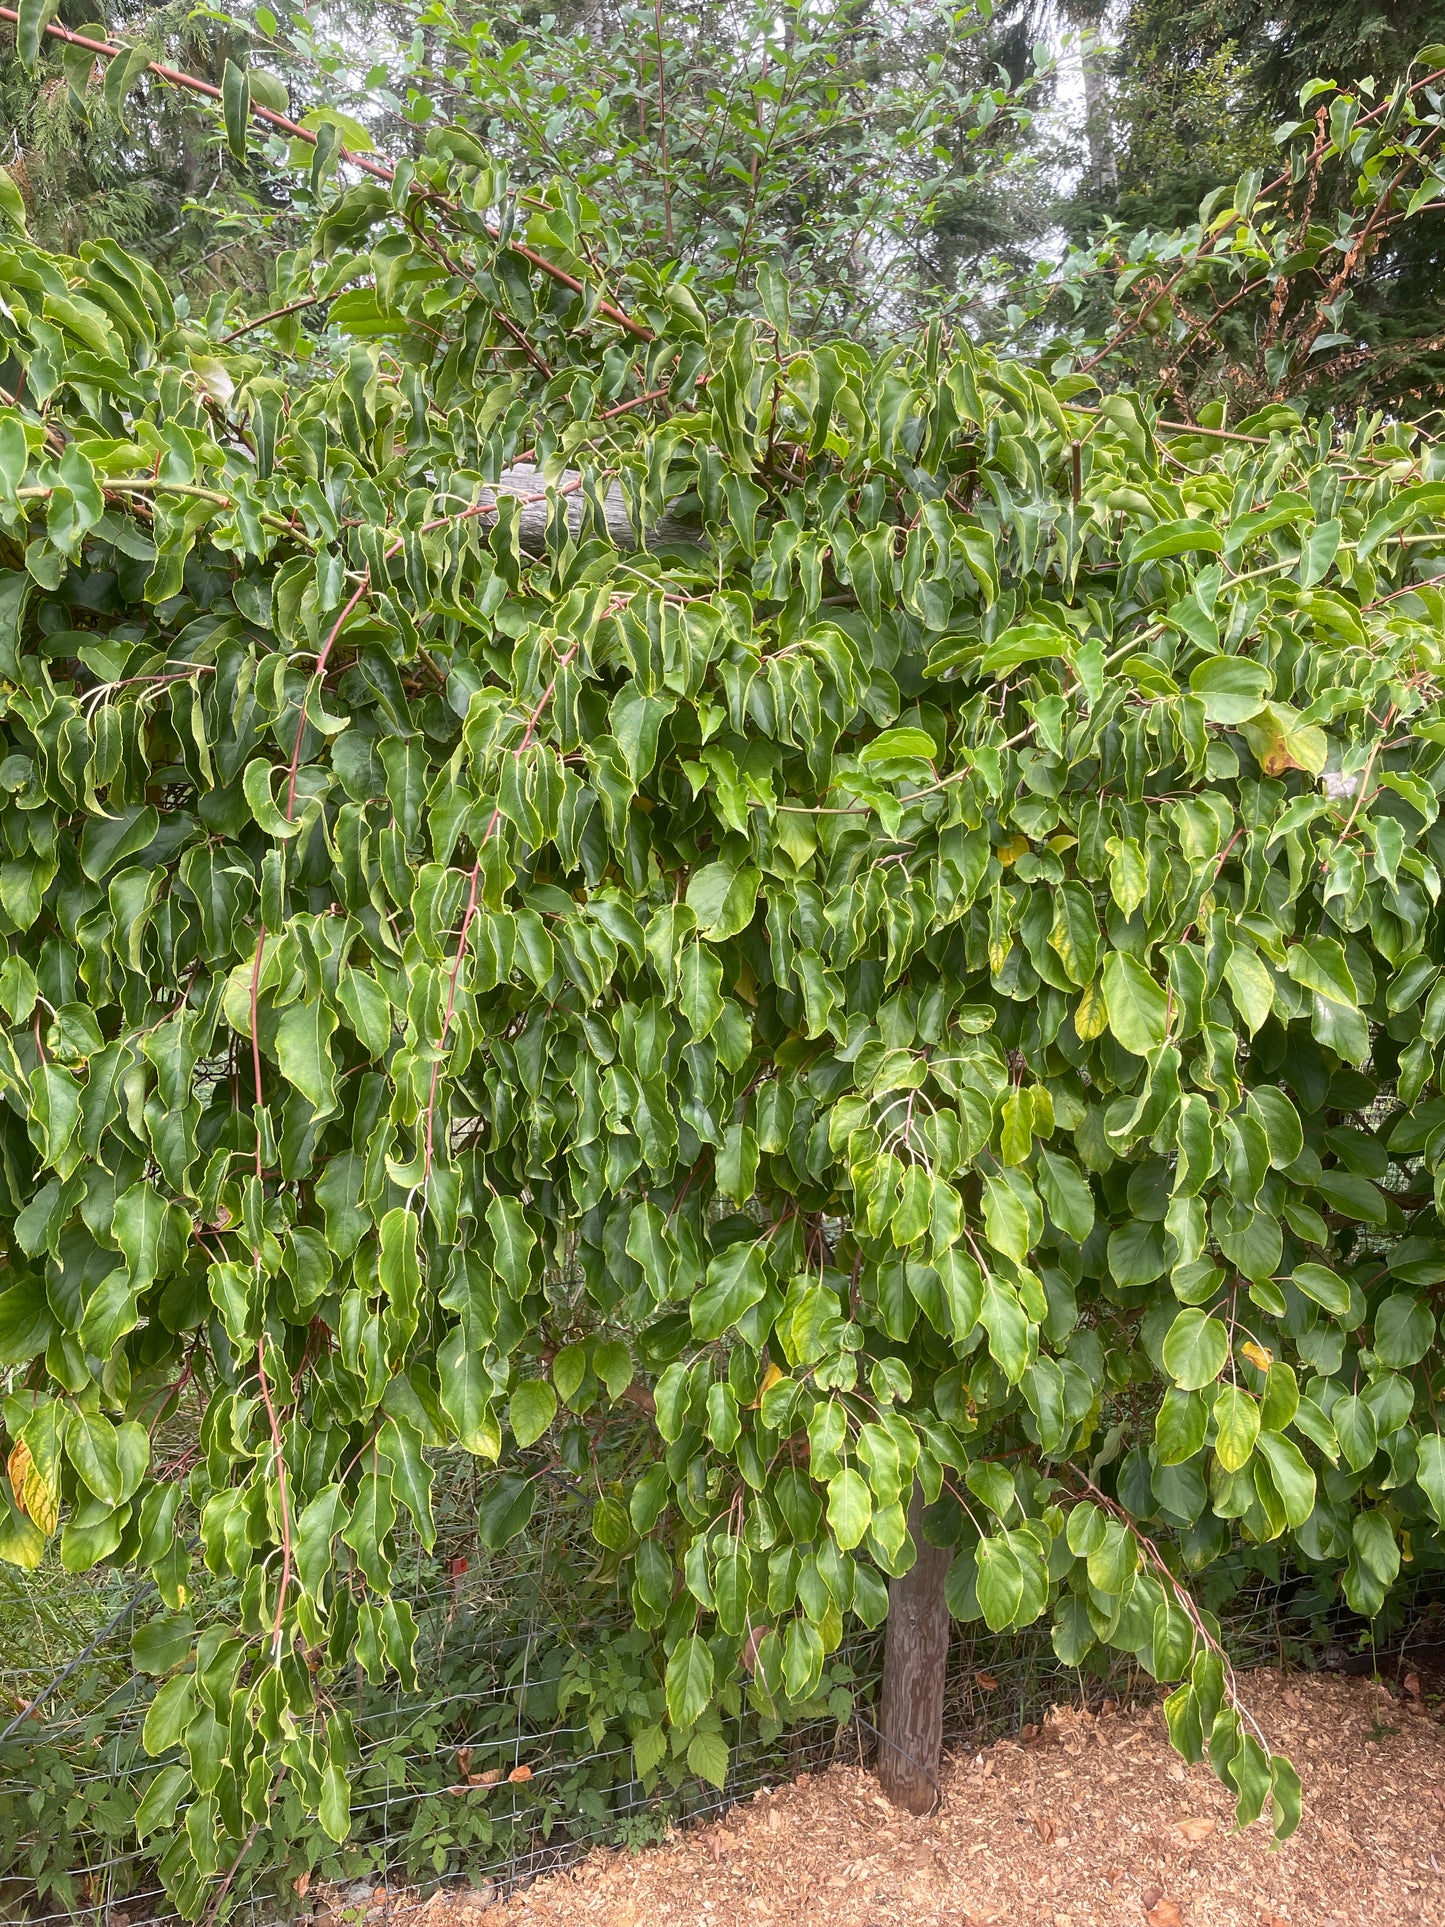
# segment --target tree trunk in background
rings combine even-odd
[[[940,1767],[945,1674],[950,1622],[943,1586],[952,1555],[948,1549],[928,1545],[922,1531],[923,1496],[915,1484],[908,1515],[909,1529],[919,1552],[909,1573],[890,1581],[880,1718],[878,1772],[881,1789],[892,1803],[918,1815],[931,1812],[938,1800],[937,1776]]]
[[[1063,13],[1070,24],[1090,36],[1079,52],[1085,107],[1085,136],[1089,155],[1088,180],[1093,189],[1118,190],[1118,175],[1107,74],[1111,51],[1102,37],[1106,22],[1106,8],[1096,0],[1064,0]]]

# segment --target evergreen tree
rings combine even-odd
[[[1066,225],[1077,239],[1112,218],[1127,232],[1188,225],[1211,190],[1257,166],[1268,175],[1278,166],[1274,125],[1319,110],[1300,101],[1300,88],[1317,75],[1382,96],[1423,45],[1445,41],[1445,4],[1438,0],[1365,7],[1326,0],[1284,0],[1264,10],[1240,0],[1134,0],[1127,10],[1115,55],[1111,107],[1117,174],[1112,186],[1091,167],[1066,213]],[[1382,236],[1350,318],[1354,344],[1344,343],[1318,367],[1335,395],[1415,416],[1445,401],[1445,343],[1438,293],[1445,262],[1445,220],[1437,214],[1411,220]],[[1337,210],[1315,199],[1312,218],[1330,224]]]

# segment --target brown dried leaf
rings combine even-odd
[[[1146,1919],[1150,1927],[1183,1927],[1183,1916],[1179,1904],[1170,1898],[1162,1897],[1147,1911]]]
[[[763,1639],[767,1636],[771,1628],[766,1625],[750,1627],[744,1643],[742,1655],[742,1662],[748,1674],[755,1674],[757,1670],[759,1648]]]
[[[518,1765],[507,1774],[508,1783],[517,1783],[529,1781],[533,1776],[532,1769],[526,1765]]]
[[[1211,1816],[1188,1817],[1176,1823],[1177,1829],[1189,1842],[1196,1842],[1203,1840],[1214,1830],[1216,1822]]]
[[[489,1787],[497,1785],[502,1777],[499,1769],[489,1769],[476,1777],[477,1783]]]
[[[310,1888],[312,1876],[311,1869],[306,1869],[293,1882],[293,1888],[299,1897],[305,1897]]]
[[[1056,1837],[1057,1829],[1052,1819],[1046,1816],[1034,1815],[1033,1824],[1041,1842],[1046,1845],[1051,1844]]]

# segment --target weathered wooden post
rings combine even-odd
[[[890,1581],[880,1718],[878,1773],[883,1793],[895,1804],[915,1814],[929,1813],[937,1803],[941,1753],[945,1674],[950,1622],[943,1588],[951,1557],[949,1549],[933,1547],[925,1540],[922,1527],[924,1504],[921,1491],[915,1484],[907,1522],[917,1550],[916,1562],[906,1574]]]

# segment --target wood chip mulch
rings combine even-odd
[[[1421,1700],[1354,1679],[1255,1674],[1243,1680],[1246,1700],[1274,1746],[1291,1756],[1305,1781],[1305,1817],[1295,1838],[1276,1849],[1263,1825],[1233,1833],[1229,1798],[1205,1768],[1188,1769],[1172,1754],[1159,1707],[1098,1715],[1057,1709],[1035,1740],[998,1742],[981,1754],[947,1761],[940,1808],[917,1820],[886,1805],[870,1772],[841,1766],[751,1798],[711,1825],[687,1830],[642,1853],[597,1850],[577,1865],[470,1917],[476,1927],[894,1927],[1357,1927],[1445,1927],[1445,1733]]]

